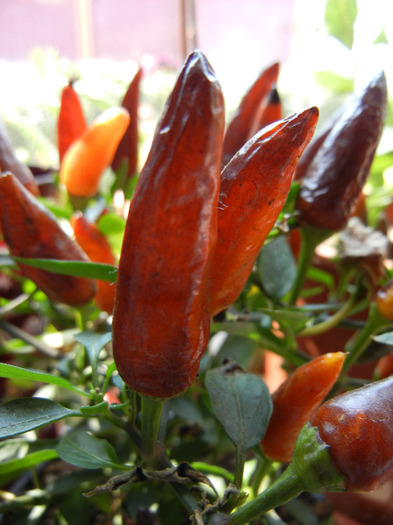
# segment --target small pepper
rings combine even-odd
[[[211,282],[211,307],[212,315],[216,315],[235,301],[245,285],[261,247],[283,208],[290,188],[293,174],[299,158],[312,136],[318,119],[318,108],[312,107],[299,114],[294,115],[263,129],[248,142],[232,159],[222,171],[218,215],[218,240],[213,264]]]
[[[255,119],[258,118],[258,112],[261,105],[264,105],[266,97],[269,95],[273,86],[277,83],[279,71],[279,63],[274,63],[262,72],[244,95],[236,112],[227,127],[224,139],[222,164],[225,166],[242,146],[253,136],[252,130],[255,130]]]
[[[388,320],[393,321],[393,279],[391,279],[378,291],[375,297],[375,301],[378,309],[381,315]]]
[[[41,258],[84,261],[88,260],[87,256],[81,249],[60,227],[55,216],[40,203],[10,172],[0,174],[0,221],[5,241],[12,256],[31,258]],[[86,303],[92,299],[96,292],[94,281],[86,278],[80,278],[52,273],[18,263],[23,275],[30,279],[52,300],[74,306]]]
[[[73,142],[64,155],[60,170],[60,180],[65,186],[70,194],[79,197],[92,197],[97,193],[101,176],[103,172],[111,163],[117,147],[128,126],[130,118],[126,109],[119,107],[114,107],[107,110],[98,117],[79,139]]]
[[[119,144],[112,162],[112,168],[116,173],[124,162],[127,161],[127,176],[129,178],[135,175],[138,165],[138,118],[139,96],[139,86],[142,75],[142,69],[139,68],[131,82],[122,101],[122,105],[128,112],[130,116],[130,122]]]
[[[295,443],[300,430],[313,415],[333,386],[339,376],[346,355],[341,352],[335,352],[318,357],[296,369],[284,382],[272,396],[273,404],[273,412],[266,432],[261,444],[264,452],[269,458],[283,462],[289,462],[292,456]]]
[[[385,75],[381,73],[371,81],[361,94],[352,98],[321,142],[316,150],[312,149],[311,160],[302,176],[301,185],[297,206],[300,221],[305,224],[319,228],[336,231],[343,229],[356,206],[367,178],[382,131],[385,117],[387,100],[387,91]]]
[[[58,113],[57,127],[58,147],[60,164],[62,163],[65,153],[71,145],[73,143],[82,136],[87,129],[87,125],[81,103],[78,95],[73,87],[73,81],[71,80],[62,90],[59,114]]]
[[[72,216],[70,223],[73,229],[76,240],[79,245],[87,255],[92,262],[103,263],[114,265],[116,264],[116,259],[108,242],[105,236],[98,228],[95,224],[88,222],[81,212],[78,212]],[[109,314],[113,311],[115,291],[115,284],[99,280],[97,282],[97,293],[94,298],[94,301],[99,308]]]
[[[116,366],[126,384],[141,394],[162,398],[171,397],[184,391],[193,381],[198,371],[200,358],[207,345],[210,330],[209,281],[212,253],[215,247],[217,231],[217,209],[220,179],[220,167],[224,126],[224,104],[221,90],[211,66],[201,52],[195,50],[187,59],[168,100],[155,134],[150,152],[135,189],[127,221],[118,272],[113,323],[113,350]]]

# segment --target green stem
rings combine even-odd
[[[162,411],[165,400],[158,398],[146,396],[141,396],[142,403],[141,406],[142,430],[142,445],[144,453],[149,457],[153,456],[156,449],[158,433]]]
[[[322,241],[329,237],[333,233],[329,230],[323,230],[318,228],[308,227],[304,227],[301,232],[301,243],[298,261],[296,278],[292,290],[289,300],[289,305],[295,305],[305,281],[308,269],[310,265],[316,248]]]
[[[235,475],[235,479],[234,479],[236,487],[240,490],[242,486],[245,460],[245,453],[244,449],[240,446],[239,446],[237,447],[236,448],[236,460]]]

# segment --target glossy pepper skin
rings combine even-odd
[[[393,321],[393,280],[391,280],[377,292],[375,299],[377,306],[379,312],[388,320]]]
[[[63,88],[61,96],[60,108],[58,116],[57,125],[58,148],[60,164],[62,163],[64,156],[66,152],[73,142],[80,138],[87,129],[87,124],[81,103],[78,95],[73,87],[73,83],[71,80],[68,85]]]
[[[0,222],[5,240],[11,255],[28,258],[42,258],[84,261],[89,259],[81,249],[60,227],[55,216],[44,207],[30,192],[26,190],[10,172],[0,174]],[[34,268],[23,264],[18,264],[24,276],[30,278],[51,300],[74,306],[81,305],[91,300],[97,291],[93,280],[85,278],[79,278],[57,274]]]
[[[301,429],[313,415],[333,386],[339,375],[346,355],[341,352],[325,354],[297,368],[284,382],[272,396],[273,404],[273,412],[266,432],[261,444],[265,454],[271,459],[287,463],[291,460],[296,440]]]
[[[320,440],[329,446],[333,464],[344,477],[346,489],[351,491],[368,492],[376,489],[393,475],[393,375],[386,379],[377,381],[335,397],[325,403],[319,408],[311,422],[318,430]]]
[[[250,129],[250,138],[256,133],[265,127],[283,118],[282,106],[280,98],[276,87],[274,86],[271,90],[266,96],[264,100],[261,104],[255,117],[253,125]]]
[[[255,132],[256,124],[256,119],[258,119],[258,112],[260,108],[265,102],[273,86],[277,83],[279,71],[279,63],[274,63],[262,72],[248,90],[243,97],[236,112],[227,127],[224,139],[222,165],[225,166],[242,146],[252,137]]]
[[[39,188],[30,169],[26,165],[19,161],[15,154],[13,147],[10,140],[3,122],[0,119],[0,172],[10,171],[19,180],[21,184],[29,190],[33,195],[38,196],[39,194]]]
[[[127,110],[130,116],[130,122],[118,146],[112,162],[112,169],[117,172],[125,160],[127,162],[127,176],[129,178],[135,175],[138,167],[138,118],[139,96],[139,87],[142,76],[142,70],[140,67],[129,85],[121,105]]]
[[[361,94],[352,98],[345,109],[317,148],[313,153],[311,160],[302,176],[301,186],[297,207],[300,222],[316,227],[337,231],[344,228],[357,202],[367,178],[382,131],[386,110],[387,92],[385,75],[381,73],[371,81]]]
[[[103,263],[114,265],[116,264],[116,259],[113,253],[110,245],[104,234],[98,228],[95,224],[91,223],[85,218],[81,212],[77,212],[72,217],[70,222],[74,231],[75,238],[78,244],[87,255],[92,262]],[[97,293],[94,298],[94,301],[100,309],[111,315],[114,306],[115,288],[115,284],[99,280],[97,282]]]
[[[217,209],[220,178],[221,149],[224,124],[224,105],[221,89],[210,65],[202,53],[195,51],[187,59],[177,80],[157,128],[149,155],[139,178],[128,216],[118,272],[113,323],[113,352],[117,369],[127,385],[143,395],[165,398],[181,393],[193,382],[198,371],[200,358],[207,345],[210,328],[209,291],[208,287],[212,256],[217,234]]]
[[[213,263],[211,281],[211,312],[215,315],[233,303],[241,292],[251,272],[253,265],[262,246],[284,205],[289,191],[293,175],[299,158],[312,136],[318,119],[318,108],[312,107],[299,114],[294,115],[263,129],[248,142],[241,149],[226,166],[222,172],[218,212],[218,239]]]
[[[121,107],[112,107],[101,114],[83,134],[80,138],[73,142],[65,153],[60,170],[60,180],[65,186],[70,194],[79,197],[91,197],[97,194],[102,173],[111,163],[117,147],[128,126],[130,118],[127,110]]]

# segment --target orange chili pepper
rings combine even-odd
[[[92,197],[98,192],[100,178],[104,170],[110,165],[118,145],[127,128],[130,118],[126,109],[119,107],[113,107],[101,114],[85,132],[82,136],[69,147],[64,156],[60,171],[60,181],[64,184],[71,195],[83,197]]]
[[[381,314],[388,320],[393,321],[393,278],[381,288],[377,293],[375,297],[375,301],[378,309]]]
[[[95,224],[88,222],[81,212],[77,212],[71,219],[71,224],[73,228],[75,237],[77,242],[90,259],[91,261],[99,263],[116,264],[116,260],[111,248],[104,234],[98,228]],[[113,310],[115,293],[115,284],[99,280],[97,282],[97,293],[93,299],[99,308],[111,314]]]
[[[61,96],[61,100],[57,123],[58,150],[60,163],[62,163],[65,153],[71,145],[73,143],[83,135],[87,128],[87,124],[85,118],[82,106],[78,95],[73,88],[73,81],[71,80],[68,85],[63,88]]]
[[[127,173],[129,178],[135,175],[138,165],[138,118],[139,96],[139,86],[142,75],[142,69],[140,68],[135,75],[128,88],[122,102],[122,106],[129,112],[130,118],[129,124],[119,144],[112,162],[112,168],[115,172],[120,168],[124,161],[127,161],[128,165],[128,169]]]
[[[254,122],[250,129],[250,138],[260,130],[265,127],[283,118],[282,111],[282,106],[280,98],[276,87],[273,87],[269,94],[265,98],[261,104],[257,113],[255,117]]]
[[[284,382],[272,396],[273,404],[273,412],[266,432],[261,444],[264,452],[269,458],[286,463],[291,460],[297,436],[304,425],[313,415],[333,386],[339,375],[346,355],[340,352],[326,354],[316,358],[295,370]]]
[[[10,172],[0,174],[0,223],[2,227],[4,238],[11,255],[28,258],[42,258],[68,260],[87,261],[87,257],[78,244],[68,237],[59,225],[55,216],[36,199]],[[52,300],[71,305],[80,305],[86,303],[92,299],[96,292],[95,282],[90,279],[57,274],[28,266],[24,264],[18,264],[23,274],[30,279]]]

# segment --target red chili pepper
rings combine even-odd
[[[225,133],[223,149],[223,166],[225,166],[242,146],[252,137],[251,130],[255,128],[255,117],[258,113],[259,108],[264,102],[266,97],[270,92],[273,86],[277,83],[279,71],[279,63],[274,63],[262,72],[243,97],[238,108],[231,121],[228,125]]]
[[[393,376],[381,381],[377,381],[335,397],[323,404],[316,413],[311,423],[318,429],[320,440],[328,445],[333,464],[344,477],[346,490],[365,492],[375,490],[393,475]]]
[[[261,104],[259,109],[255,117],[254,122],[250,130],[250,138],[259,131],[263,128],[283,118],[281,101],[276,87],[273,87],[269,94],[267,94],[264,100]]]
[[[75,242],[66,235],[59,225],[55,216],[44,207],[30,192],[25,189],[10,172],[0,174],[0,221],[5,241],[12,256],[31,258],[42,258],[83,261],[88,260],[87,256]],[[30,279],[52,300],[71,305],[80,305],[89,302],[95,294],[96,290],[93,280],[85,278],[80,278],[57,274],[38,269],[22,264],[18,264],[23,274]]]
[[[39,188],[30,169],[26,165],[19,161],[16,156],[3,122],[0,119],[0,172],[10,171],[20,182],[26,188],[34,195],[39,195]]]
[[[81,212],[77,212],[71,219],[71,224],[73,228],[76,240],[79,245],[87,255],[92,262],[103,263],[114,265],[116,264],[116,260],[109,243],[104,235],[95,224],[88,222]],[[99,280],[97,282],[97,293],[94,298],[95,302],[100,309],[110,314],[113,310],[115,293],[115,284]]]
[[[331,389],[339,376],[346,354],[339,352],[323,355],[296,369],[294,373],[290,375],[272,396],[273,402],[273,412],[265,435],[261,444],[264,452],[269,458],[283,462],[290,462],[297,437],[301,429],[315,412]]]
[[[208,288],[212,253],[216,244],[217,208],[220,179],[221,148],[224,124],[224,104],[220,87],[206,58],[198,50],[188,57],[168,101],[154,137],[149,155],[138,181],[129,212],[119,265],[113,323],[113,352],[118,371],[127,385],[145,395],[166,398],[183,392],[193,381],[198,371],[200,358],[208,342],[210,327],[209,294]]]
[[[362,93],[352,99],[325,137],[309,163],[301,181],[301,187],[297,207],[299,214],[299,220],[304,223],[315,227],[337,231],[344,228],[357,202],[370,170],[371,165],[383,128],[386,109],[387,92],[385,75],[382,73],[373,79]]]
[[[139,69],[135,75],[128,88],[121,105],[127,110],[130,116],[130,122],[124,135],[120,142],[112,162],[112,168],[115,172],[119,170],[125,160],[127,163],[128,172],[128,177],[135,176],[138,165],[138,118],[139,96],[139,86],[142,75],[142,69]]]
[[[318,119],[318,109],[313,107],[298,115],[294,115],[260,131],[238,152],[222,171],[218,215],[218,240],[212,269],[211,286],[211,310],[213,316],[234,302],[242,290],[251,272],[253,265],[262,246],[284,205],[290,188],[293,174],[299,158],[312,136]]]
[[[71,80],[68,85],[64,87],[62,91],[60,107],[57,124],[58,147],[60,163],[62,163],[64,155],[73,142],[80,138],[87,129],[87,125],[81,103],[78,95],[73,88],[73,81]]]

